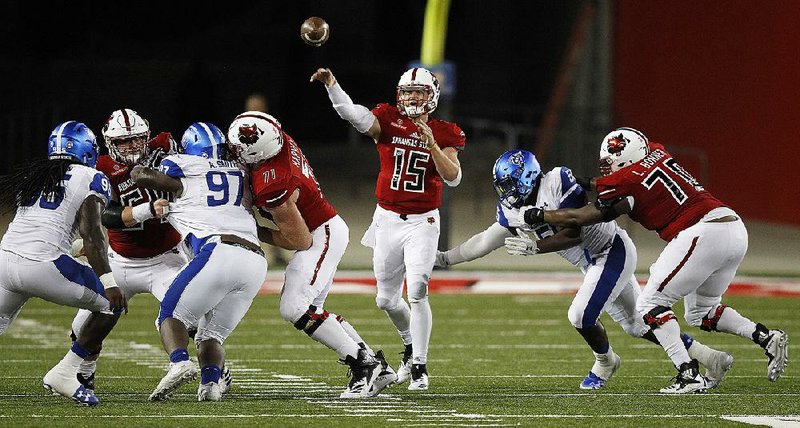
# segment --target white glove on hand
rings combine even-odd
[[[525,256],[537,254],[539,252],[536,241],[532,240],[525,234],[521,232],[520,236],[506,237],[504,243],[509,255],[520,255]]]
[[[445,267],[449,266],[449,262],[447,259],[446,252],[438,251],[437,252],[434,267]]]

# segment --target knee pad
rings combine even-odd
[[[304,331],[307,335],[311,336],[319,327],[323,323],[329,318],[329,314],[326,310],[321,313],[316,313],[316,306],[311,305],[305,313],[293,324],[296,329]]]
[[[294,323],[307,312],[308,307],[304,307],[296,304],[291,303],[282,299],[279,305],[279,309],[281,317],[286,321],[290,323]]]
[[[400,302],[400,297],[390,298],[383,297],[379,295],[376,298],[376,304],[379,309],[386,311],[390,311],[396,309]]]
[[[584,327],[582,324],[583,314],[583,310],[579,308],[575,305],[570,305],[568,312],[568,318],[572,326],[579,329]]]
[[[657,306],[651,310],[643,316],[643,320],[650,328],[655,329],[668,322],[671,320],[677,320],[674,313],[670,307],[661,306]]]
[[[714,308],[712,307],[708,312],[702,319],[700,324],[700,328],[705,331],[717,331],[717,325],[719,321],[722,314],[727,306],[719,304]]]
[[[413,275],[417,278],[409,278],[407,283],[408,287],[407,291],[409,303],[413,303],[421,301],[427,299],[428,293],[428,289],[429,277],[426,275]]]

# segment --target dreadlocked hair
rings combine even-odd
[[[26,165],[16,168],[10,174],[0,177],[0,205],[6,207],[4,213],[18,207],[31,205],[40,195],[64,191],[61,183],[70,165],[81,163],[73,158],[59,159],[39,158]]]

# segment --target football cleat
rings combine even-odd
[[[216,382],[209,382],[204,384],[200,384],[198,388],[197,394],[199,402],[206,401],[220,401],[222,397],[221,385]]]
[[[85,386],[81,385],[74,373],[67,367],[58,363],[46,374],[42,380],[43,387],[55,395],[60,395],[71,399],[82,405],[91,406],[95,406],[99,404],[99,399],[95,396],[93,391],[87,390]]]
[[[709,363],[706,367],[705,377],[707,378],[708,389],[713,389],[718,387],[726,373],[730,370],[734,362],[734,358],[728,353],[720,351],[713,351],[709,359]]]
[[[168,400],[173,393],[181,386],[196,379],[199,369],[192,361],[188,360],[175,363],[170,363],[170,367],[168,372],[161,380],[158,385],[149,397],[149,401],[163,401]]]
[[[429,377],[427,373],[426,364],[411,364],[411,381],[408,387],[408,390],[427,390],[429,386]]]
[[[783,330],[770,330],[768,338],[764,346],[765,354],[768,358],[768,379],[773,382],[777,381],[780,377],[785,369],[785,367],[788,363],[788,336]]]
[[[411,346],[407,345],[405,350],[399,353],[402,355],[401,360],[396,373],[398,377],[395,384],[401,384],[407,382],[411,377],[411,364],[412,350]]]
[[[604,388],[606,384],[620,367],[621,359],[617,354],[612,351],[610,357],[610,361],[606,363],[596,360],[591,370],[584,380],[580,384],[580,389],[591,390],[596,390]]]
[[[78,372],[77,377],[78,382],[86,388],[84,389],[94,392],[95,388],[95,372],[86,377],[82,374]]]
[[[378,369],[379,373],[374,382],[364,395],[367,397],[377,396],[382,390],[389,386],[394,384],[397,380],[397,375],[393,369],[389,365],[386,361],[384,356],[383,351],[378,351],[374,357],[379,364]]]
[[[681,364],[678,370],[678,375],[674,377],[675,382],[671,386],[659,389],[662,394],[680,394],[705,393],[708,387],[706,378],[699,374],[699,365],[697,360],[694,359],[689,362]]]
[[[340,394],[340,398],[361,398],[368,397],[376,379],[380,373],[380,364],[364,349],[360,349],[358,353],[358,358],[356,359],[349,355],[342,362],[350,367],[348,372],[350,379],[346,389]]]
[[[229,368],[224,364],[221,371],[220,381],[219,383],[221,394],[227,394],[230,390],[232,386],[233,380],[232,375]]]

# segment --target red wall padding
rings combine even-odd
[[[746,0],[655,1],[621,0],[617,2],[614,34],[614,102],[616,125],[638,128],[656,142],[700,148],[709,156],[709,179],[704,186],[746,218],[800,225],[800,22],[800,2],[793,0],[752,1]]]

